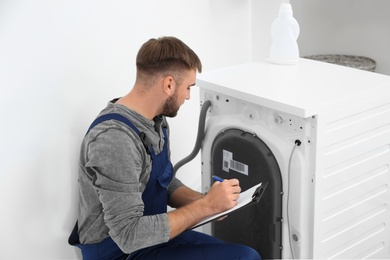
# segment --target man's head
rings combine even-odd
[[[180,40],[174,37],[163,37],[156,39],[151,39],[142,45],[136,57],[137,75],[137,81],[142,81],[147,86],[153,84],[157,77],[160,77],[166,75],[170,75],[174,77],[177,84],[181,85],[182,73],[187,70],[196,70],[200,73],[202,70],[202,65],[200,60],[196,53]]]
[[[171,117],[175,116],[185,99],[189,99],[190,95],[189,91],[191,86],[195,85],[195,79],[196,71],[201,72],[202,65],[200,60],[196,53],[180,40],[174,37],[163,37],[156,39],[151,39],[142,45],[139,51],[136,59],[137,73],[137,83],[143,86],[145,91],[156,84],[161,84],[166,95],[162,105],[162,114]]]

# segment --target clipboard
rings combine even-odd
[[[240,197],[237,202],[236,206],[230,209],[204,219],[189,229],[193,229],[201,226],[215,220],[225,216],[232,212],[248,206],[254,203],[259,203],[260,200],[263,195],[265,190],[268,185],[268,181],[264,186],[262,183],[255,185],[249,189],[244,192],[240,193]]]
[[[252,202],[254,202],[258,203],[260,200],[265,190],[268,185],[268,181],[265,185],[260,185],[255,191],[252,196]]]

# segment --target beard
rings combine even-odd
[[[176,90],[175,93],[170,97],[166,100],[163,106],[163,110],[162,115],[169,117],[174,117],[177,115],[179,108],[179,107],[177,104],[178,93]]]

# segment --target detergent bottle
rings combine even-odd
[[[272,43],[270,53],[270,62],[277,64],[294,64],[298,63],[299,59],[299,50],[297,42],[298,37],[300,32],[300,28],[298,23],[293,16],[293,12],[291,4],[287,3],[283,3],[280,8],[278,17],[273,21],[271,28]]]

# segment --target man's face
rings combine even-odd
[[[175,117],[177,114],[180,107],[184,102],[185,100],[189,100],[190,98],[190,88],[194,86],[195,85],[196,77],[196,70],[190,70],[183,73],[183,80],[181,85],[176,85],[174,94],[167,99],[163,107],[163,115],[169,117]]]

